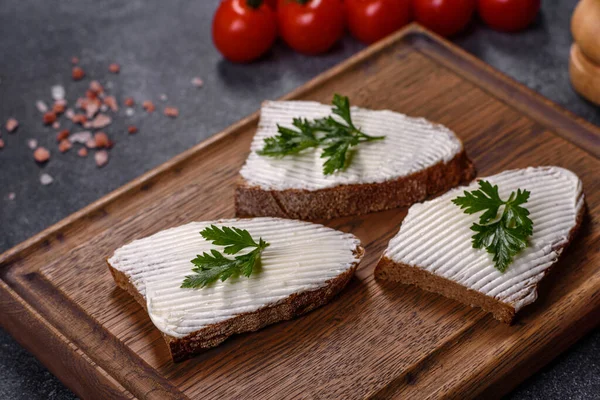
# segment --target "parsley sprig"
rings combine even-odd
[[[529,216],[529,211],[521,206],[529,200],[530,191],[520,189],[511,193],[508,200],[504,201],[500,198],[497,185],[492,186],[488,181],[480,180],[479,189],[471,192],[465,191],[463,196],[459,196],[451,201],[461,208],[467,214],[472,214],[486,210],[479,218],[479,223],[473,223],[470,229],[476,232],[472,237],[472,244],[475,249],[485,248],[488,253],[494,254],[493,260],[497,269],[504,273],[509,265],[513,261],[513,257],[527,247],[527,238],[533,234],[533,223]],[[502,213],[498,218],[498,212],[503,205]]]
[[[293,128],[289,128],[278,125],[278,135],[264,139],[264,148],[257,154],[272,157],[281,157],[298,153],[309,148],[324,148],[320,158],[327,158],[323,165],[323,175],[329,175],[339,170],[345,169],[349,163],[349,150],[360,143],[385,139],[385,136],[371,136],[366,134],[359,128],[354,125],[351,115],[350,104],[348,97],[335,94],[332,102],[333,106],[332,113],[338,117],[331,116],[312,120],[302,118],[294,118],[292,122]]]
[[[258,243],[253,239],[247,230],[231,227],[224,227],[220,228],[212,224],[199,233],[206,239],[212,241],[212,245],[225,246],[223,253],[231,255],[236,254],[242,250],[251,247],[255,249],[245,254],[237,256],[232,259],[226,257],[218,251],[213,248],[209,253],[205,252],[201,255],[199,255],[191,261],[195,266],[192,270],[195,274],[186,276],[180,288],[201,288],[219,279],[224,281],[235,274],[242,274],[248,278],[254,269],[260,264],[260,259],[262,252],[270,244],[259,238]]]

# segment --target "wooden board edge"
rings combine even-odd
[[[591,123],[496,69],[463,49],[449,42],[442,37],[417,24],[412,24],[411,29],[405,39],[413,40],[413,44],[421,52],[489,93],[502,101],[508,106],[515,108],[515,103],[527,103],[528,107],[535,114],[527,114],[553,133],[572,143],[594,157],[600,160],[600,127]],[[444,50],[444,54],[429,49],[432,45]]]
[[[59,377],[67,376],[69,381],[62,380],[77,393],[80,389],[76,389],[78,384],[85,389],[75,378],[79,368],[98,373],[98,367],[93,365],[73,349],[67,340],[57,331],[0,279],[0,312],[3,316],[0,324],[25,347],[38,357],[46,365],[51,365],[43,361],[49,357],[43,353],[48,346],[32,343],[32,337],[22,341],[22,332],[26,331],[24,327],[36,327],[36,338],[40,338],[39,331],[50,337],[51,345],[60,345],[66,355],[67,350],[79,356],[70,358],[72,364],[74,359],[77,365],[62,365],[50,370]],[[245,129],[257,121],[258,113],[257,111],[221,132],[196,145],[87,206],[0,255],[0,268],[8,264],[16,257],[34,251],[37,245],[79,219],[99,210],[120,196],[139,187],[183,162],[198,152],[237,132]],[[512,80],[476,58],[460,49],[445,43],[445,41],[417,25],[411,24],[400,32],[360,52],[286,95],[282,99],[294,98],[333,78],[340,72],[365,59],[411,34],[421,34],[432,37],[443,46],[485,69],[490,73],[496,74],[510,86],[529,92],[526,95],[534,98],[568,119],[574,119],[576,123],[593,132],[598,132],[598,128],[548,100],[519,83]],[[8,315],[18,309],[25,317],[23,323],[10,321],[12,325],[6,328],[4,315]],[[114,388],[117,383],[105,378]],[[91,398],[99,393],[94,391]],[[496,97],[498,92],[492,92]]]
[[[0,280],[0,327],[9,333],[17,342],[34,355],[57,377],[80,397],[88,399],[96,399],[100,400],[108,398],[121,399],[130,399],[135,397],[130,393],[113,378],[82,353],[42,317],[7,285],[4,281]]]

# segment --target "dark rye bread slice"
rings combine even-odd
[[[380,183],[342,185],[318,190],[287,189],[283,190],[266,190],[259,187],[250,185],[240,177],[235,193],[235,201],[236,217],[269,216],[308,220],[321,219],[330,219],[343,216],[358,215],[411,205],[415,203],[445,192],[458,185],[470,182],[476,176],[476,170],[463,149],[447,163],[441,162],[409,175]]]
[[[327,255],[336,254],[329,250],[337,239],[346,243],[340,246],[347,255],[344,260],[353,260],[338,272],[328,272],[329,279],[310,278],[322,285],[316,288],[301,290],[249,312],[235,313],[231,317],[202,327],[184,336],[176,336],[166,333],[157,325],[168,346],[172,359],[176,362],[184,360],[200,352],[218,345],[234,334],[255,331],[274,323],[295,318],[327,303],[348,284],[364,254],[364,250],[359,241],[354,236],[315,224],[298,221],[280,220],[271,218],[248,220],[224,220],[214,222],[218,224],[245,228],[244,223],[249,225],[254,221],[259,221],[264,225],[289,224],[283,228],[293,234],[294,226],[298,225],[299,229],[296,234],[316,235],[326,243],[321,250],[315,250],[315,260]],[[162,262],[158,256],[166,251],[179,241],[173,234],[177,229],[183,229],[188,226],[186,235],[199,230],[198,222],[184,226],[161,232],[148,238],[138,240],[120,249],[107,261],[110,272],[117,285],[128,292],[149,314],[147,297],[148,293],[147,286],[145,296],[140,292],[132,275],[138,277],[148,267],[161,269],[153,264]],[[263,273],[268,267],[268,260],[281,253],[281,248],[274,239],[268,248],[272,255],[263,253]],[[223,288],[230,291],[240,290],[235,285],[247,286],[251,278],[240,277],[238,281],[226,286],[228,281],[223,284]],[[327,271],[335,261],[322,261],[320,265],[313,266]],[[287,243],[284,248],[294,253],[304,252],[303,247],[292,247]],[[295,274],[285,281],[285,286],[294,286]],[[316,268],[308,267],[309,276],[314,275]],[[311,246],[305,238],[299,246]],[[298,269],[298,279],[304,279],[302,273],[303,269]],[[199,306],[197,301],[190,303],[192,308]],[[178,258],[185,259],[190,256],[186,254]],[[180,289],[201,291],[205,289]],[[210,298],[199,302],[211,302]],[[260,234],[269,241],[269,236]],[[214,292],[221,296],[225,292]],[[137,243],[138,250],[132,249]],[[276,268],[281,269],[280,261]],[[150,241],[153,237],[159,240]],[[163,279],[159,272],[159,279]],[[149,251],[148,244],[152,247]]]
[[[557,192],[557,188],[567,189],[568,193],[552,197],[533,187],[530,201],[524,205],[532,208],[531,217],[534,223],[534,235],[530,240],[535,246],[528,255],[518,255],[505,274],[514,274],[514,285],[525,283],[521,292],[508,297],[498,293],[494,297],[488,287],[487,293],[451,279],[447,276],[454,274],[456,280],[464,279],[464,270],[457,269],[456,265],[448,265],[444,272],[428,270],[432,266],[418,265],[401,261],[410,259],[409,252],[405,249],[410,246],[422,253],[427,253],[427,240],[437,244],[452,233],[431,234],[429,238],[424,239],[422,235],[415,235],[413,240],[409,239],[412,234],[401,231],[392,241],[376,267],[374,274],[377,279],[415,285],[427,291],[440,294],[472,307],[478,307],[492,314],[498,320],[508,324],[512,323],[517,312],[523,307],[536,300],[538,283],[548,274],[577,233],[584,215],[585,208],[581,183],[574,173],[564,169],[555,167],[543,167],[509,171],[489,178],[482,178],[500,186],[502,198],[517,187],[505,187],[520,174],[529,179],[530,184],[537,180],[540,187],[546,184],[555,186],[548,188],[547,193]],[[554,223],[555,215],[540,208],[544,201],[564,214],[572,208],[571,220],[556,222],[559,237],[546,242],[540,232],[536,233],[536,221],[540,226]],[[527,264],[520,262],[525,258],[532,260],[541,255],[554,257],[544,264],[537,265],[535,272],[528,275]],[[412,229],[416,229],[415,221],[426,218],[419,209],[412,216],[410,211],[403,224],[408,221]],[[463,188],[458,188],[435,200],[438,206],[462,193]],[[431,254],[448,254],[456,244],[443,247]],[[521,268],[524,278],[520,279],[514,269]],[[457,255],[464,257],[464,250],[457,249]],[[464,237],[466,242],[470,246],[470,233]],[[476,268],[472,275],[481,274],[481,270]],[[447,214],[445,220],[451,220],[454,215]],[[436,208],[429,208],[429,215],[434,212]],[[546,236],[553,237],[545,227]],[[504,195],[502,191],[503,182],[508,183],[504,188]],[[488,256],[484,250],[476,250],[482,252],[483,256]],[[436,227],[430,226],[428,230],[434,231]],[[461,213],[457,206],[455,212]],[[393,247],[400,251],[389,250]],[[468,227],[473,218],[469,218]],[[422,257],[434,257],[430,254]],[[453,229],[458,231],[463,227]],[[417,209],[423,205],[416,205]],[[487,283],[483,288],[491,285]],[[468,190],[475,189],[469,186]],[[545,252],[540,249],[547,248]],[[493,272],[497,275],[502,273]],[[510,285],[505,286],[510,289]]]
[[[322,149],[307,148],[296,154],[280,157],[268,157],[261,154],[267,140],[281,134],[281,129],[298,130],[292,123],[297,118],[312,120],[331,117],[336,119],[331,106],[311,101],[265,101],[262,105],[257,130],[250,147],[250,153],[241,171],[235,193],[236,215],[241,217],[260,216],[272,216],[310,220],[365,214],[409,205],[446,191],[460,183],[469,182],[475,175],[475,169],[465,153],[464,146],[454,132],[442,125],[389,110],[371,110],[358,107],[351,107],[352,123],[368,135],[384,137],[380,140],[360,144],[350,150],[349,161],[344,170],[327,175],[323,173]]]
[[[174,362],[181,362],[207,349],[217,346],[234,334],[256,331],[270,325],[281,321],[290,320],[296,317],[309,312],[329,302],[346,286],[356,270],[358,261],[353,267],[335,278],[328,281],[326,286],[312,291],[303,292],[289,296],[284,302],[265,307],[255,312],[245,313],[226,321],[212,325],[204,329],[195,332],[183,338],[176,338],[161,332],[163,337],[166,342]],[[115,269],[108,263],[111,274],[118,286],[127,292],[147,311],[146,301],[131,283],[125,274]],[[358,257],[362,257],[365,250],[359,246],[356,250]]]

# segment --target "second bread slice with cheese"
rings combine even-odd
[[[241,179],[236,190],[236,212],[238,216],[271,216],[304,219],[334,218],[340,216],[357,215],[409,205],[473,179],[475,170],[467,156],[461,142],[450,129],[421,118],[414,118],[387,110],[369,110],[352,106],[352,118],[356,126],[369,135],[386,136],[384,140],[361,143],[352,155],[351,163],[345,170],[329,175],[323,175],[322,150],[303,151],[299,154],[278,159],[259,155],[258,151],[263,148],[265,138],[277,135],[277,124],[290,128],[293,118],[319,119],[332,114],[332,106],[308,101],[268,101],[263,103],[257,131],[251,146],[251,152],[240,173]]]

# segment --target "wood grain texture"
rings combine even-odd
[[[354,279],[330,304],[292,321],[283,322],[253,333],[236,336],[214,349],[182,363],[172,364],[166,345],[141,306],[114,284],[103,259],[124,243],[189,221],[233,217],[233,195],[238,172],[247,155],[257,120],[256,113],[0,256],[0,323],[7,330],[36,355],[73,390],[84,398],[104,397],[171,398],[411,398],[494,398],[502,395],[596,325],[600,316],[600,181],[600,130],[583,122],[454,47],[413,25],[314,79],[284,98],[328,102],[335,91],[351,97],[354,104],[369,108],[386,108],[447,125],[461,138],[481,177],[510,168],[555,164],[575,171],[583,181],[588,210],[579,234],[542,285],[539,301],[521,311],[514,325],[506,326],[480,311],[416,288],[375,282],[372,270],[390,238],[396,233],[407,210],[402,208],[358,217],[347,217],[325,222],[329,226],[357,235],[367,250]]]

